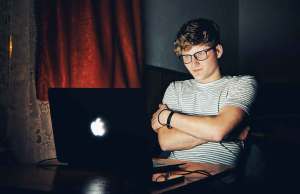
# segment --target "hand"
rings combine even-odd
[[[169,115],[171,111],[168,109],[167,105],[163,104],[159,104],[159,108],[158,109],[152,116],[151,125],[152,125],[152,129],[156,132],[158,131],[156,130],[162,127],[166,124],[168,115]]]

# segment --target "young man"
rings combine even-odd
[[[161,149],[165,151],[172,151],[169,158],[200,162],[205,162],[235,166],[243,146],[243,140],[245,137],[234,138],[232,134],[238,131],[248,114],[256,93],[256,82],[254,78],[250,76],[222,76],[218,62],[223,53],[223,48],[220,42],[219,27],[212,21],[205,19],[197,19],[188,22],[182,26],[178,33],[174,43],[176,55],[180,57],[185,66],[194,79],[182,81],[177,81],[170,83],[165,93],[162,103],[152,117],[152,128],[158,134],[158,138]]]

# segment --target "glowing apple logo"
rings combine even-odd
[[[102,118],[97,118],[96,120],[91,123],[90,127],[93,134],[93,135],[98,136],[103,136],[105,133],[106,131],[106,127],[105,129],[104,122],[100,119]]]

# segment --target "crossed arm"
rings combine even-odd
[[[199,138],[194,137],[177,129],[173,128],[171,130],[164,126],[158,129],[157,128],[158,139],[160,146],[163,151],[170,151],[181,150],[190,149],[198,145],[205,143],[207,143],[207,140],[206,140]]]
[[[201,144],[206,143],[210,141],[217,142],[222,140],[234,128],[242,121],[245,116],[245,112],[238,107],[232,106],[226,106],[221,109],[218,115],[214,116],[197,116],[199,115],[192,116],[179,113],[174,113],[171,120],[171,124],[172,128],[170,129],[164,126],[167,122],[167,118],[171,111],[166,105],[160,105],[158,110],[153,114],[152,121],[152,127],[155,132],[157,132],[158,136],[159,143],[162,150],[169,151],[189,149]]]

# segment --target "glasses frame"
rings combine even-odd
[[[216,46],[215,45],[211,47],[203,50],[198,51],[191,55],[180,55],[179,57],[183,62],[184,64],[188,64],[192,62],[193,57],[198,61],[203,61],[207,59],[208,57],[207,52],[213,49],[215,49]],[[200,60],[198,59],[196,55],[201,52],[205,52],[205,58]],[[186,63],[184,62],[183,57],[185,56],[189,56],[190,58],[190,62]]]

